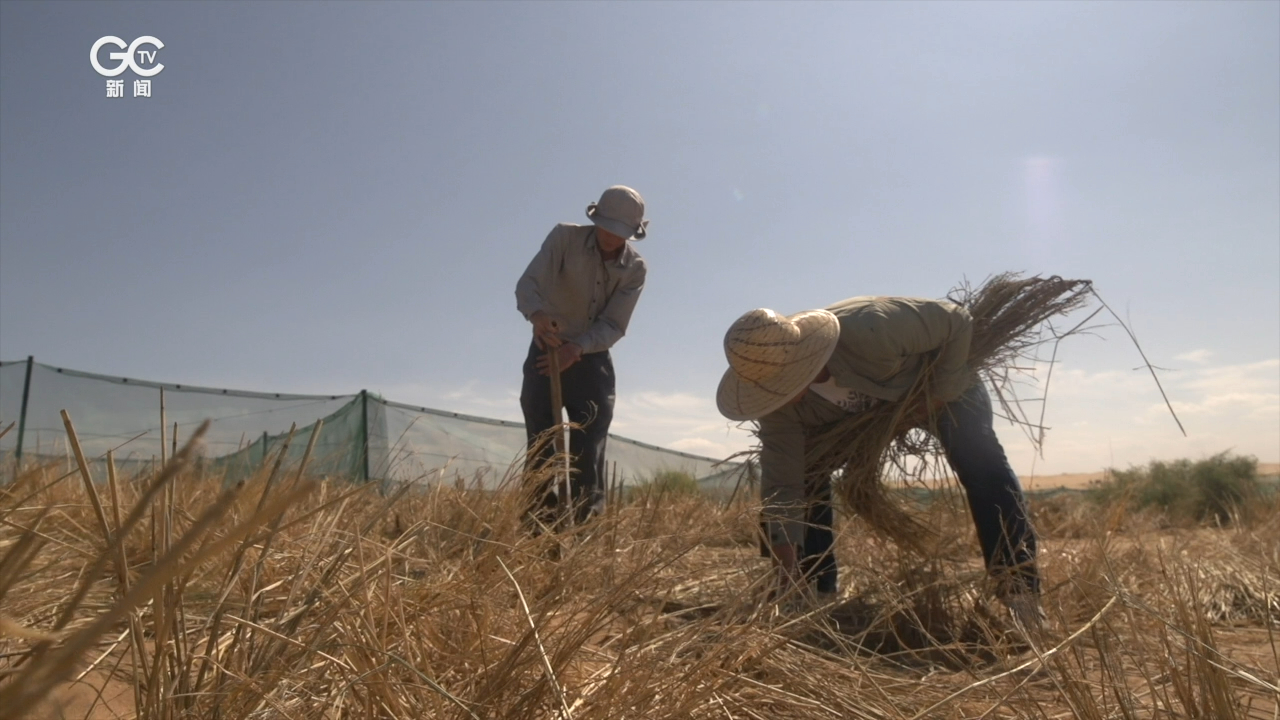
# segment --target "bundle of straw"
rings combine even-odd
[[[890,481],[907,483],[948,476],[941,447],[931,430],[937,418],[924,410],[933,407],[930,396],[934,366],[928,364],[900,403],[880,403],[865,412],[854,414],[808,433],[806,447],[806,473],[811,479],[835,474],[835,490],[847,509],[862,517],[873,528],[908,548],[921,549],[932,532],[885,490]],[[1022,412],[1010,381],[1024,361],[1036,362],[1038,348],[1078,331],[1084,323],[1062,333],[1053,328],[1052,321],[1086,305],[1093,289],[1089,280],[1067,280],[1056,276],[1023,278],[1018,273],[1005,273],[990,278],[975,290],[966,283],[949,292],[947,299],[968,309],[974,322],[968,364],[977,378],[990,384],[1007,417],[1027,427],[1035,427]]]

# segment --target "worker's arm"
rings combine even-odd
[[[644,260],[637,257],[628,269],[624,278],[608,299],[604,307],[585,332],[573,339],[582,349],[583,354],[608,350],[625,335],[632,314],[644,287],[647,270]]]
[[[535,340],[540,347],[558,347],[562,342],[557,333],[559,329],[557,321],[551,313],[547,297],[556,278],[557,270],[563,262],[565,234],[557,225],[549,234],[517,282],[515,293],[517,301],[517,309],[532,323]]]
[[[798,580],[798,548],[803,545],[807,502],[804,478],[804,435],[802,425],[791,408],[785,407],[760,419],[761,463],[761,494],[768,541],[778,567],[780,586],[784,591]]]

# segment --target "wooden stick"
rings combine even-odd
[[[160,463],[162,468],[167,463],[166,451],[166,426],[165,403],[164,389],[161,386],[160,391]]]
[[[119,533],[122,522],[120,511],[120,498],[118,486],[118,480],[114,457],[114,450],[108,450],[106,454],[106,460],[108,475],[108,484],[112,502],[113,530],[114,533]],[[123,578],[125,586],[127,592],[127,584],[128,576],[126,572]]]
[[[610,492],[607,501],[609,506],[613,506],[620,503],[622,499],[622,491],[619,483],[618,474],[617,461],[612,461],[612,478],[610,484]]]
[[[112,531],[89,471],[86,460],[76,434],[69,414],[64,408],[60,412],[67,434],[69,447],[73,450],[76,462],[94,511],[99,523],[105,545],[109,548],[112,544]],[[118,568],[119,572],[124,573],[124,568]]]
[[[569,472],[568,470],[564,435],[563,414],[563,400],[560,364],[557,348],[548,348],[550,371],[551,395],[553,419],[555,429],[554,442],[555,452],[556,484],[563,493],[560,498],[562,509],[570,509],[572,501]],[[573,512],[569,512],[569,521],[571,525]]]
[[[260,510],[265,505],[267,495],[274,484],[275,480],[278,475],[289,449],[297,427],[296,422],[292,423],[289,431],[283,442],[271,471],[264,484],[263,492],[258,504]],[[266,444],[264,440],[264,465],[265,463],[265,450]]]
[[[563,401],[562,392],[561,373],[558,353],[555,348],[550,348],[548,353],[550,368],[550,375],[551,395],[553,422],[559,427],[562,422]],[[563,452],[563,435],[558,433],[555,437],[555,445],[557,452]]]
[[[103,535],[103,541],[109,553],[113,547],[117,578],[123,594],[127,594],[130,587],[128,565],[123,538],[120,534],[121,522],[119,511],[119,499],[113,449],[108,451],[106,457],[114,523],[109,522],[105,510],[97,493],[69,414],[63,409],[61,414],[68,436],[69,444],[74,452],[78,467]],[[138,665],[138,645],[142,636],[135,612],[130,614],[131,648],[135,670]],[[135,672],[135,694],[138,689]]]
[[[295,483],[301,481],[324,423],[322,419],[318,419],[313,425],[310,437],[295,478]]]
[[[117,551],[120,557],[119,565],[125,569],[120,576],[122,594],[127,594],[130,588],[127,555],[124,544],[124,537],[120,534],[122,525],[117,471],[114,459],[114,450],[108,450],[106,456],[109,488],[112,502],[113,531],[116,538]],[[144,705],[140,682],[140,678],[148,675],[145,654],[141,652],[143,634],[137,610],[129,612],[130,656],[133,667],[132,678],[134,693],[136,714],[140,717],[144,715]]]

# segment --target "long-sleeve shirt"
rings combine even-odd
[[[644,286],[646,263],[628,241],[616,259],[606,261],[599,250],[594,227],[560,223],[552,229],[516,285],[517,309],[528,319],[539,310],[558,320],[560,339],[580,345],[584,354],[609,350],[625,333],[632,313]]]
[[[897,402],[904,397],[930,359],[934,361],[929,397],[944,402],[957,399],[976,379],[966,363],[972,337],[972,321],[966,309],[947,302],[913,298],[883,297],[854,297],[825,308],[839,319],[840,333],[837,346],[826,365],[836,386],[883,401]],[[840,419],[847,411],[814,392],[807,394],[800,402],[780,408],[760,419],[762,492],[771,543],[803,544],[807,498],[805,478],[805,432]]]

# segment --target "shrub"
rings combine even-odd
[[[1172,520],[1203,522],[1225,525],[1248,513],[1252,503],[1260,497],[1262,488],[1257,476],[1257,459],[1250,456],[1236,456],[1224,452],[1202,460],[1153,461],[1147,465],[1126,470],[1109,470],[1111,479],[1095,485],[1088,490],[1089,499],[1100,506],[1122,503],[1135,510],[1152,509],[1162,512]]]
[[[656,473],[652,479],[638,484],[629,488],[628,499],[632,500],[652,496],[696,496],[700,494],[700,488],[695,478],[689,472],[670,470]]]

